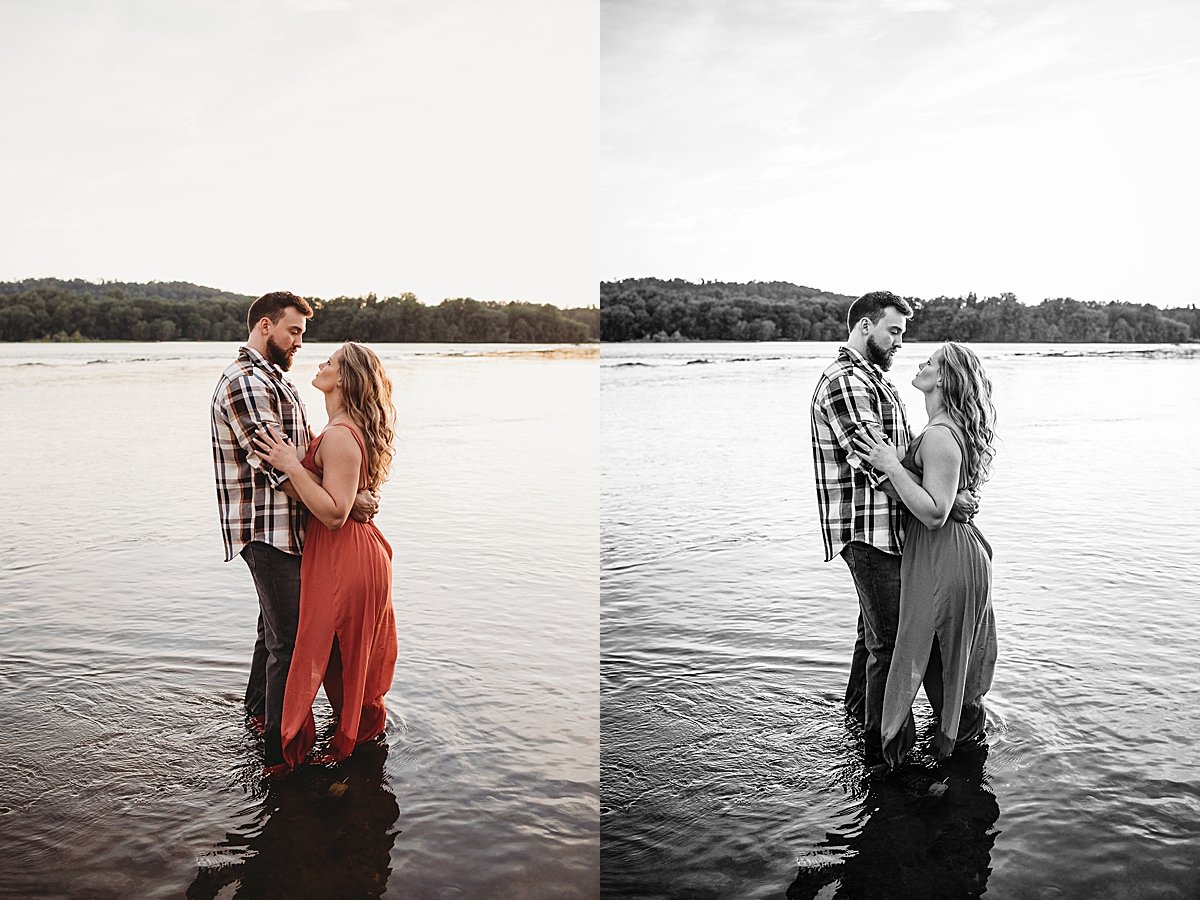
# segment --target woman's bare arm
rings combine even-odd
[[[299,500],[321,521],[333,531],[343,526],[355,503],[361,462],[361,453],[357,441],[344,428],[331,428],[326,432],[318,451],[319,462],[324,475],[320,478],[299,463],[292,445],[269,433],[255,436],[261,455],[273,466],[286,474]]]
[[[862,456],[873,466],[886,473],[898,496],[911,513],[931,529],[936,530],[944,525],[956,501],[958,474],[961,463],[961,452],[956,441],[943,428],[927,430],[918,452],[923,474],[920,481],[901,464],[892,445],[869,433],[856,437]]]

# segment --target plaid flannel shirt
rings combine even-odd
[[[227,562],[252,541],[264,542],[290,554],[301,553],[307,513],[303,506],[279,489],[288,478],[260,459],[251,440],[258,427],[267,423],[279,424],[297,447],[305,451],[312,436],[301,399],[280,369],[250,347],[242,346],[236,361],[221,374],[212,399],[211,431],[218,503]]]
[[[880,368],[870,363],[853,348],[842,346],[835,362],[825,369],[816,386],[811,405],[811,429],[818,504],[826,561],[832,560],[850,541],[861,541],[887,553],[900,554],[904,536],[904,506],[877,489],[887,477],[860,460],[850,439],[856,427],[867,422],[880,425],[902,457],[912,437],[903,402]]]

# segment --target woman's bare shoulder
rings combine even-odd
[[[933,425],[927,427],[923,433],[918,452],[923,461],[941,460],[957,462],[961,459],[962,452],[958,441],[950,426]]]
[[[321,436],[321,441],[317,451],[318,456],[322,456],[325,464],[331,459],[341,459],[357,461],[361,458],[361,451],[357,440],[349,428],[335,424],[326,427]]]

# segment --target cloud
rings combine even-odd
[[[1200,92],[1200,71],[1191,37],[1200,26],[1200,8],[1173,0],[1147,0],[1135,18],[1118,2],[991,0],[973,4],[868,0],[789,3],[772,0],[629,2],[603,4],[602,193],[606,240],[602,269],[609,273],[698,273],[748,278],[779,277],[800,246],[807,264],[833,274],[832,289],[863,266],[861,247],[870,247],[873,270],[927,286],[947,273],[978,273],[979,283],[1013,284],[1013,267],[1032,273],[1022,292],[1033,295],[1058,272],[1070,272],[1081,298],[1109,278],[1129,285],[1124,248],[1138,247],[1139,259],[1156,266],[1146,285],[1180,271],[1179,243],[1176,210],[1200,205],[1200,178],[1190,160],[1200,156],[1200,122],[1189,112]],[[860,210],[887,211],[879,220],[855,218]],[[811,284],[817,278],[805,269],[794,276]]]
[[[916,12],[944,12],[952,10],[955,5],[951,0],[884,0],[883,8],[887,10],[901,13]]]

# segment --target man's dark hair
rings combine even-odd
[[[255,324],[264,317],[268,318],[273,324],[278,322],[286,309],[291,308],[297,309],[307,318],[311,318],[313,314],[313,309],[305,299],[290,292],[282,291],[265,294],[253,302],[247,314],[248,331],[253,331]]]
[[[894,308],[909,319],[913,314],[913,310],[910,304],[902,298],[888,291],[876,291],[862,295],[851,304],[847,316],[847,325],[848,331],[852,330],[855,323],[865,317],[875,324],[882,318],[888,308]]]

